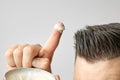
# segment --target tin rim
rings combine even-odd
[[[48,77],[51,77],[52,80],[55,80],[55,78],[53,74],[47,71],[41,69],[33,68],[17,68],[6,72],[4,78],[4,80],[8,80],[9,76],[13,74],[17,73],[17,74],[21,72],[21,73],[28,72],[34,72],[38,73],[40,74],[38,75],[43,74]]]

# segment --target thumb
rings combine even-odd
[[[36,68],[48,71],[49,72],[51,72],[50,60],[47,58],[35,58],[32,63],[32,65],[35,69]]]

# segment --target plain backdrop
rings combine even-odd
[[[55,52],[53,59],[52,66],[52,70],[54,74],[58,74],[61,76],[61,80],[73,80],[74,66],[74,59],[75,55],[74,44],[74,37],[73,37],[75,32],[80,29],[87,25],[105,24],[115,22],[120,22],[120,0],[0,0],[0,77],[1,79],[6,71],[6,63],[4,58],[4,54],[7,48],[8,48],[13,44],[33,44],[40,43],[42,46],[45,43],[52,31],[54,24],[58,22],[58,21],[62,21],[65,25],[66,29],[63,34],[59,45]]]

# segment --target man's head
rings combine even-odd
[[[99,25],[91,26],[87,26],[86,29],[80,30],[75,34],[75,42],[76,56],[75,73],[75,80],[120,80],[120,67],[119,69],[120,63],[120,23],[110,23],[112,24]]]

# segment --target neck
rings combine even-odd
[[[120,65],[120,57],[114,59],[103,61],[99,61],[94,63],[90,63],[88,62],[83,58],[77,57],[76,64],[75,68],[79,71],[80,79],[81,80],[120,80],[120,67],[119,69]]]

